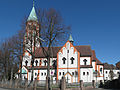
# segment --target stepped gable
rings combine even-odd
[[[101,61],[99,60],[98,59],[96,56],[95,50],[92,50],[92,60],[95,60],[99,66],[100,65],[104,63],[99,62]]]
[[[80,52],[80,56],[91,56],[92,54],[92,52],[90,51],[92,51],[90,46],[75,46],[76,49]],[[36,48],[35,57],[38,58],[45,58],[45,53],[44,55],[43,50],[40,46],[40,48]],[[57,56],[58,51],[63,47],[52,47],[51,54],[52,52],[51,58],[53,56],[55,59]],[[44,47],[44,48],[47,52],[48,48],[48,47]]]

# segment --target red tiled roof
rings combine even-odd
[[[41,48],[37,48],[35,53],[35,57],[39,57],[44,58],[45,56],[44,52],[43,54],[43,49]],[[57,57],[57,52],[62,48],[60,47],[52,47],[51,50],[51,57]],[[48,51],[48,48],[46,47],[44,47],[45,51]]]
[[[80,56],[91,56],[92,55],[91,48],[90,46],[75,46],[76,49],[80,52]],[[44,58],[45,56],[44,52],[43,54],[43,50],[40,46],[40,48],[37,48],[35,54],[36,57],[39,57]],[[58,51],[63,47],[52,47],[51,51],[52,53],[51,52],[51,57],[54,56],[52,57],[57,57],[57,55]],[[43,48],[47,51],[49,49],[46,47]]]
[[[97,57],[96,59],[96,55],[95,50],[92,50],[92,60],[95,60],[97,62],[98,66],[100,64],[104,64],[100,62],[100,59],[99,61]]]
[[[116,69],[116,67],[112,64],[104,63],[104,69]]]
[[[92,52],[91,47],[92,46],[85,45],[87,46],[75,46],[75,48],[79,51],[81,56],[91,56],[92,54],[91,50]]]

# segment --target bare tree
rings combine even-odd
[[[60,14],[61,13],[59,13],[54,9],[45,10],[41,11],[42,10],[38,9],[38,18],[40,34],[39,38],[40,37],[46,42],[41,42],[41,39],[40,42],[40,46],[42,47],[45,57],[46,55],[48,65],[47,66],[48,71],[47,69],[48,84],[48,88],[50,89],[50,62],[51,54],[52,50],[51,52],[51,47],[57,45],[61,43],[61,42],[66,40],[66,35],[68,35],[68,30],[70,30],[70,27],[67,26],[63,24],[63,20]],[[44,47],[47,47],[47,49],[44,49]]]

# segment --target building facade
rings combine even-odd
[[[55,81],[59,80],[63,77],[67,78],[66,79],[66,82],[71,83],[78,82],[81,80],[83,80],[83,82],[92,82],[92,80],[98,81],[103,80],[104,80],[104,76],[106,76],[104,73],[104,67],[102,63],[97,59],[94,49],[93,51],[89,45],[78,46],[74,46],[74,41],[71,35],[70,36],[67,42],[61,47],[51,47],[52,49],[52,55],[50,59],[50,75],[52,80]],[[32,76],[32,69],[33,71],[33,80],[37,78],[37,80],[46,80],[47,72],[47,59],[44,54],[43,51],[44,50],[40,47],[39,42],[35,45],[34,46],[34,42],[39,39],[34,38],[32,38],[32,36],[33,35],[37,35],[38,37],[39,38],[39,27],[37,18],[35,10],[34,6],[28,18],[26,25],[26,32],[24,38],[25,45],[24,50],[23,58],[22,63],[22,70],[21,68],[22,76],[23,81],[24,79],[31,80]],[[33,63],[32,61],[32,56],[31,52],[34,52],[35,50],[35,58]],[[27,39],[31,37],[32,39],[32,40],[33,41]],[[32,66],[32,62],[33,64],[35,66]],[[47,47],[43,48],[46,49],[47,49]],[[32,49],[27,49],[30,48]],[[19,71],[20,73],[20,70]]]

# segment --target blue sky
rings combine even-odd
[[[120,0],[35,0],[35,7],[38,8],[38,7],[43,8],[54,8],[59,11],[60,11],[63,18],[64,19],[64,23],[71,26],[71,33],[73,37],[74,41],[74,45],[91,45],[91,48],[95,50],[98,58],[99,59],[103,62],[106,62],[114,64],[119,61],[120,61]],[[22,20],[25,15],[29,15],[30,12],[32,8],[32,0],[1,0],[0,3],[0,40],[5,39],[3,38],[9,37],[13,35],[19,30],[20,30],[20,25]]]

